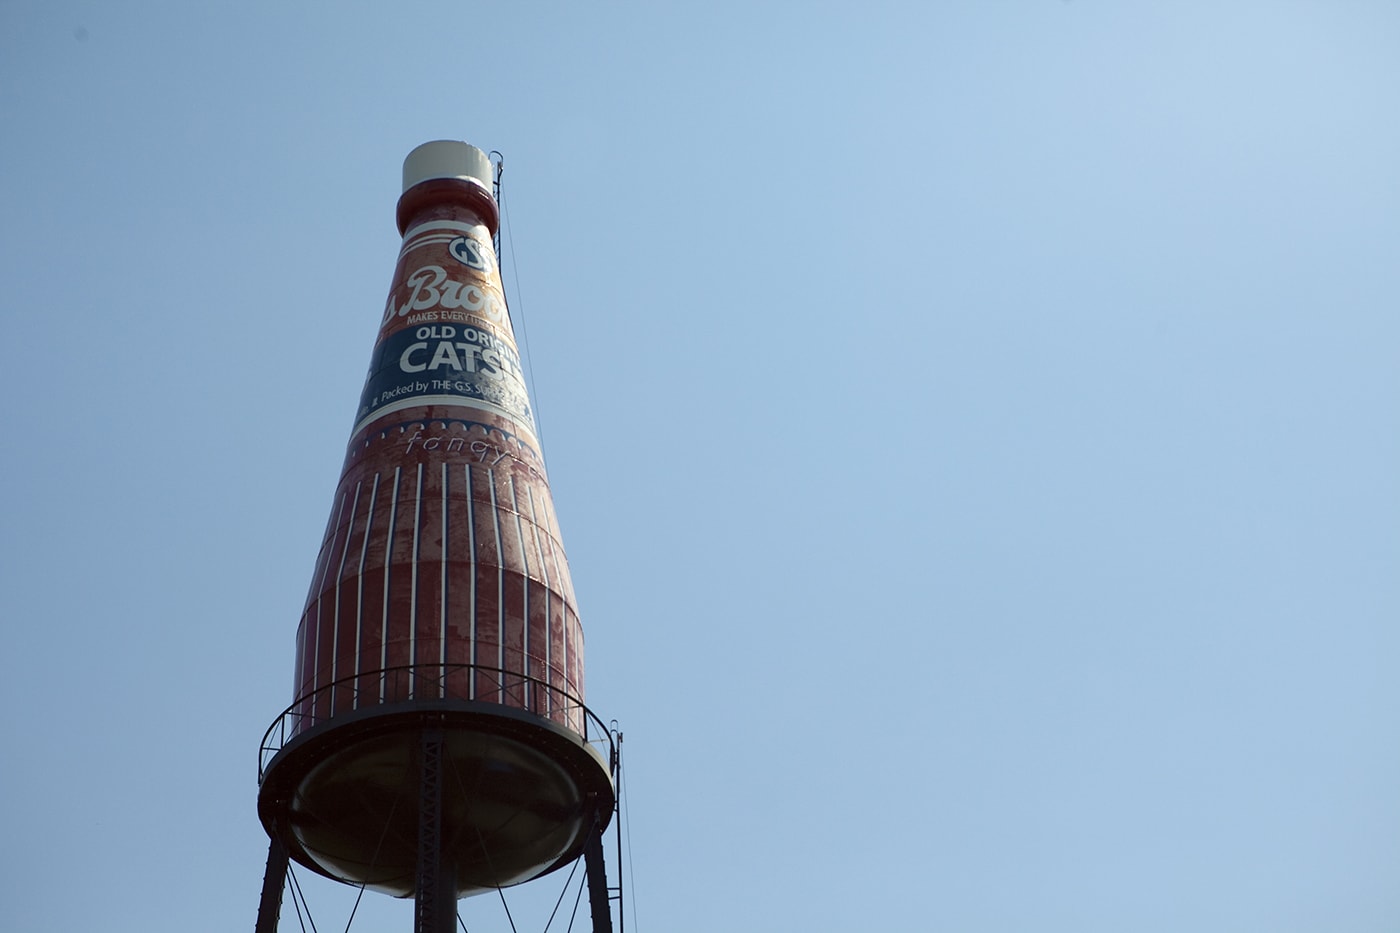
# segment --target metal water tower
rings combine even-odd
[[[585,855],[595,924],[609,922],[600,835],[613,814],[615,753],[609,731],[584,705],[583,636],[534,419],[501,283],[494,240],[499,225],[493,166],[485,152],[459,141],[435,141],[417,147],[406,158],[396,219],[403,242],[296,640],[294,702],[270,727],[261,749],[258,812],[272,842],[256,931],[275,931],[288,859],[333,879],[415,899],[417,933],[447,933],[455,928],[457,898],[527,881]]]

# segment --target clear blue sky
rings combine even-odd
[[[0,508],[0,790],[0,930],[251,931],[267,842],[254,810],[257,740],[290,699],[293,639],[398,247],[393,217],[402,156],[425,139],[459,138],[505,153],[506,281],[531,368],[552,482],[588,638],[589,705],[625,728],[636,932],[899,929],[994,933],[1391,933],[1400,928],[1400,168],[1400,8],[1389,2],[955,2],[924,4],[120,3],[8,0],[0,6],[0,300],[4,504]],[[355,929],[410,929],[409,904],[372,897]],[[344,891],[312,884],[321,930],[344,929]],[[461,905],[471,933],[508,929],[497,905],[478,897]],[[558,886],[511,900],[521,929],[540,926]]]

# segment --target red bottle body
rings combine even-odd
[[[472,179],[428,180],[405,191],[397,216],[404,237],[344,466],[298,632],[295,671],[298,731],[339,714],[377,704],[440,698],[479,700],[520,707],[582,732],[577,705],[583,699],[583,638],[550,490],[493,248],[497,212],[490,194]]]

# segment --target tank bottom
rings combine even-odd
[[[440,738],[440,823],[437,830],[443,865],[460,897],[527,881],[571,862],[582,852],[589,832],[603,829],[611,817],[615,793],[605,760],[581,737],[547,719],[511,707],[476,701],[436,700],[382,706],[339,715],[294,737],[271,759],[263,774],[258,803],[260,819],[271,837],[280,840],[293,860],[327,877],[403,897],[415,895],[424,779],[422,748],[425,730]]]

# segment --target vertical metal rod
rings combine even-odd
[[[624,882],[625,876],[622,844],[623,830],[621,813],[623,788],[622,782],[621,761],[623,733],[618,730],[614,746],[612,768],[612,774],[616,791],[614,801],[614,830],[616,838],[616,861],[618,874],[617,897],[619,906],[618,933],[625,933],[625,915]]]
[[[420,747],[419,841],[415,897],[415,933],[456,933],[456,900],[455,873],[445,861],[442,843],[443,749],[444,743],[441,729],[429,727],[422,732]]]
[[[288,852],[275,836],[270,841],[267,863],[256,922],[255,933],[276,933],[287,875],[289,860]]]

